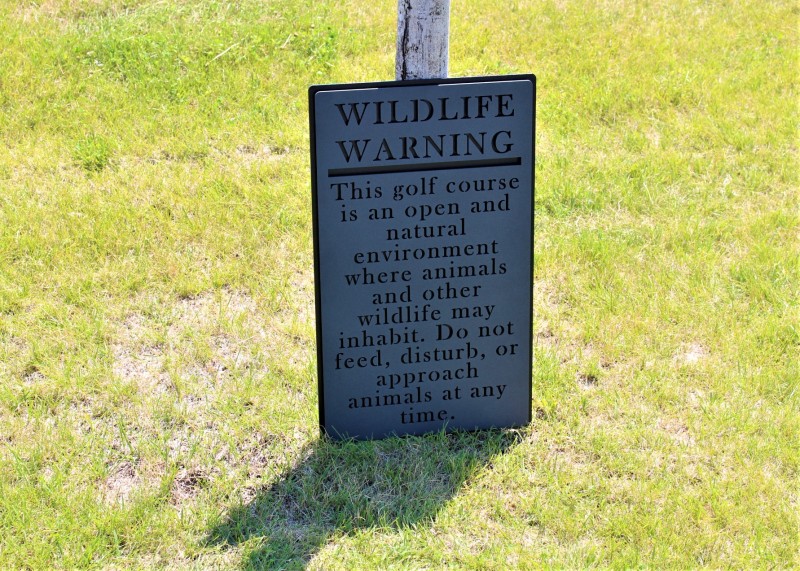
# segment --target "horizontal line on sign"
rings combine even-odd
[[[328,177],[336,177],[375,174],[387,174],[441,170],[467,169],[487,167],[508,166],[518,166],[522,164],[522,157],[509,157],[511,158],[458,161],[453,161],[416,164],[345,168],[328,169]]]

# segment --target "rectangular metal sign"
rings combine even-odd
[[[320,425],[331,437],[364,439],[439,431],[521,426],[530,422],[531,402],[535,76],[510,76],[318,86],[309,89],[310,108],[318,368]]]

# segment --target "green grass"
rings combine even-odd
[[[538,78],[533,424],[523,430],[334,444],[317,437],[307,102],[307,85],[393,78],[395,2],[58,0],[0,2],[0,568],[423,568],[492,569],[552,567],[800,567],[800,205],[798,149],[799,10],[789,1],[510,2],[453,0],[450,71],[452,76],[533,72]]]

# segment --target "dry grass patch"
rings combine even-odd
[[[708,349],[698,342],[692,342],[687,344],[683,344],[675,355],[674,362],[690,366],[698,364],[709,356],[709,352]]]
[[[124,382],[135,384],[144,395],[158,396],[171,391],[182,394],[184,386],[202,388],[204,400],[209,400],[234,372],[254,366],[259,352],[272,350],[278,346],[279,333],[273,330],[273,322],[265,317],[261,318],[255,301],[246,293],[224,290],[218,294],[208,293],[179,300],[166,308],[158,306],[151,315],[136,313],[129,315],[118,329],[116,338],[111,345],[113,359],[112,372]],[[187,403],[191,404],[193,399],[189,391]]]
[[[127,502],[137,490],[142,482],[136,466],[133,462],[125,461],[117,465],[112,472],[101,484],[101,492],[103,500],[107,505],[121,504]]]
[[[124,435],[115,433],[111,447],[121,455],[144,454],[138,465],[134,462],[123,462],[102,485],[107,502],[129,497],[126,487],[155,488],[149,484],[174,475],[169,486],[169,501],[177,507],[195,498],[202,490],[214,487],[213,480],[219,477],[238,480],[235,493],[247,502],[294,461],[311,436],[297,428],[287,434],[260,430],[251,435],[219,422],[233,414],[242,421],[260,412],[262,404],[243,397],[251,383],[280,390],[270,408],[280,409],[292,403],[308,407],[306,388],[297,386],[291,375],[285,378],[280,371],[292,370],[295,377],[307,369],[311,358],[313,319],[309,280],[299,271],[292,280],[291,296],[270,312],[262,308],[253,296],[241,291],[225,289],[162,303],[159,299],[143,297],[137,302],[138,310],[128,314],[117,329],[110,347],[113,374],[123,385],[133,386],[135,394]],[[161,459],[140,447],[159,438],[162,442]],[[95,420],[109,432],[117,431],[113,421]],[[198,450],[205,450],[206,454],[198,457]]]
[[[195,468],[189,469],[183,468],[175,475],[171,489],[171,501],[175,504],[179,504],[193,498],[205,487],[209,484],[212,476],[208,471],[201,468]]]
[[[657,427],[668,434],[671,439],[676,443],[688,447],[695,447],[695,440],[686,424],[674,418],[663,418],[658,420]]]

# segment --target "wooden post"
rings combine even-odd
[[[417,79],[446,78],[448,74],[449,18],[449,8],[450,0],[398,0],[398,15],[396,65],[396,80]]]

